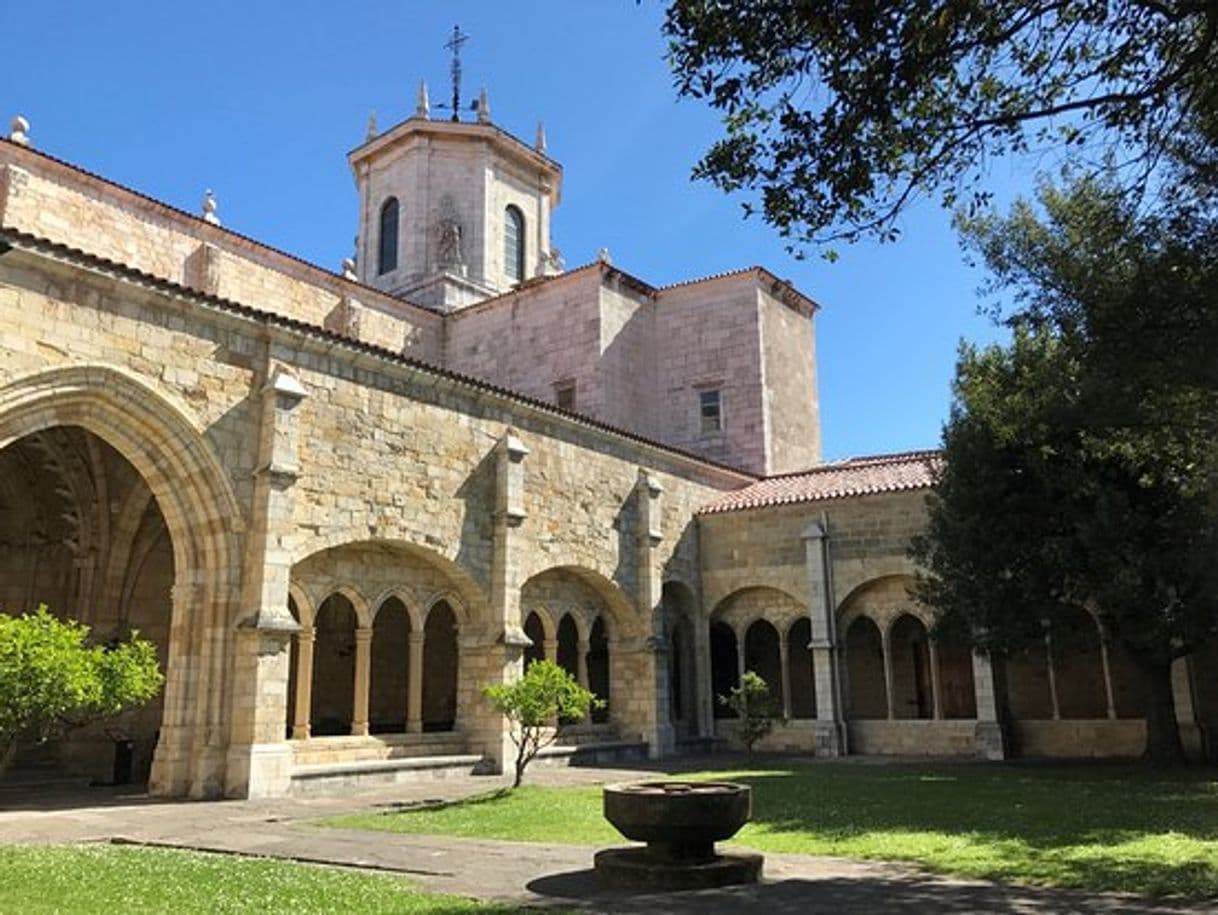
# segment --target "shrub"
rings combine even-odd
[[[583,687],[565,670],[553,662],[543,660],[530,663],[522,678],[513,683],[487,686],[483,692],[497,710],[511,721],[511,738],[517,750],[513,788],[520,786],[526,766],[535,758],[539,751],[556,740],[562,723],[583,719],[593,707],[601,707],[604,703]]]
[[[126,709],[147,703],[156,696],[164,683],[153,644],[132,633],[129,640],[104,646],[87,644],[89,627],[74,621],[56,619],[43,604],[34,612],[15,617],[0,613],[0,773],[9,764],[20,742],[41,743],[88,723],[113,716]]]
[[[734,711],[738,720],[737,735],[751,756],[755,744],[772,731],[778,715],[778,710],[764,678],[753,671],[746,671],[739,685],[731,689],[727,696],[719,695],[718,702]]]

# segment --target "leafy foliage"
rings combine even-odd
[[[487,686],[482,691],[495,708],[512,722],[511,738],[517,750],[513,788],[520,786],[526,768],[542,749],[557,740],[560,723],[583,719],[592,708],[601,707],[605,703],[583,687],[563,668],[551,661],[541,660],[531,662],[521,678],[513,683]]]
[[[1189,189],[1203,198],[1218,184],[1218,6],[1209,2],[1146,2],[1142,0],[955,0],[792,2],[788,0],[672,0],[664,23],[679,95],[705,99],[723,115],[724,131],[694,170],[727,192],[754,191],[765,219],[798,245],[871,235],[895,239],[900,211],[919,194],[939,195],[946,206],[987,200],[981,185],[986,160],[997,155],[1056,150],[1065,161],[1095,164],[1109,151],[1124,157],[1126,189],[1140,190],[1164,158],[1176,164],[1176,196]]]
[[[91,721],[114,716],[125,709],[144,704],[156,696],[163,683],[154,645],[133,633],[128,641],[105,646],[87,645],[89,626],[55,618],[43,604],[35,612],[16,617],[0,614],[0,770],[8,762],[20,742],[42,742]]]
[[[739,684],[731,689],[727,695],[717,697],[720,703],[734,712],[737,720],[736,735],[751,755],[756,743],[773,731],[779,711],[776,701],[771,697],[769,686],[757,672],[745,670]]]
[[[1011,345],[961,349],[952,410],[944,432],[946,466],[931,499],[927,534],[915,542],[914,557],[927,571],[917,585],[921,599],[940,610],[940,628],[963,636],[984,650],[1004,655],[1042,642],[1046,624],[1057,641],[1072,638],[1066,620],[1094,611],[1107,637],[1121,642],[1149,687],[1148,756],[1164,763],[1181,757],[1170,682],[1170,663],[1214,638],[1218,618],[1218,467],[1213,448],[1218,419],[1218,226],[1195,217],[1139,217],[1117,187],[1097,180],[1081,180],[1066,190],[1042,187],[1043,218],[1025,202],[1005,218],[991,216],[962,222],[963,234],[994,272],[994,288],[1014,291]]]

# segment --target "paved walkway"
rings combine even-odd
[[[825,857],[766,853],[765,882],[756,886],[672,894],[630,895],[607,893],[599,888],[590,869],[593,848],[400,835],[319,828],[307,822],[322,816],[461,797],[503,785],[499,778],[465,776],[416,782],[336,797],[211,802],[165,802],[111,788],[31,794],[0,788],[0,842],[66,842],[118,840],[230,853],[249,854],[400,873],[435,891],[538,908],[620,913],[767,913],[833,913],[837,915],[921,912],[934,913],[1118,913],[1136,915],[1215,911],[1218,906],[1155,904],[1127,897],[1014,887],[988,882],[935,877],[909,867]],[[638,778],[639,770],[571,769],[532,770],[530,783],[577,784]]]

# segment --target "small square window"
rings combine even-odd
[[[699,406],[700,434],[705,435],[719,432],[723,429],[720,391],[716,389],[699,390]]]
[[[570,411],[574,411],[576,407],[576,385],[574,381],[567,381],[555,384],[554,388],[556,405],[561,409]]]

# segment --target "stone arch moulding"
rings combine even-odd
[[[395,551],[417,562],[431,566],[442,575],[447,585],[441,592],[428,594],[421,598],[416,596],[407,601],[406,588],[396,594],[409,609],[418,608],[420,625],[425,619],[427,610],[438,600],[449,598],[460,621],[477,625],[489,619],[489,599],[483,587],[465,566],[437,550],[400,537],[368,538],[366,527],[362,536],[352,536],[350,531],[336,530],[322,537],[298,538],[292,560],[292,580],[322,578],[342,580],[328,572],[320,574],[312,568],[314,563],[325,562],[327,556],[340,556],[343,550],[359,551],[373,549],[385,552],[388,560]],[[381,597],[387,598],[395,586],[377,592],[380,596],[370,604],[370,609],[379,605]],[[311,590],[319,591],[315,583]]]
[[[175,568],[163,720],[149,788],[156,795],[218,796],[224,789],[225,747],[206,744],[205,734],[227,733],[228,710],[223,705],[230,640],[210,638],[208,634],[231,629],[241,580],[239,539],[244,517],[222,464],[186,409],[168,395],[124,369],[100,364],[86,364],[47,369],[0,385],[0,449],[29,434],[60,426],[82,427],[114,447],[140,474],[156,499],[171,537]]]
[[[412,631],[421,631],[424,619],[426,615],[413,594],[407,588],[397,587],[391,587],[380,592],[369,603],[370,609],[370,625],[375,624],[376,618],[385,604],[392,599],[396,598],[405,609]]]
[[[900,589],[901,597],[895,600],[891,594],[892,589],[900,587],[901,583],[911,584],[914,580],[912,572],[901,571],[871,577],[857,584],[839,602],[836,609],[838,631],[843,632],[859,615],[865,615],[875,623],[882,633],[886,633],[894,620],[905,612],[914,616],[930,628],[925,618],[925,610],[917,606],[904,587]],[[878,598],[872,602],[865,599],[874,594],[879,594]]]
[[[785,631],[792,621],[807,613],[805,605],[788,592],[768,585],[750,585],[734,590],[723,598],[714,606],[709,615],[709,620],[721,622],[733,629],[738,638],[742,638],[750,625],[759,620],[765,620]]]
[[[586,614],[589,634],[597,616],[603,617],[607,631],[616,639],[631,637],[645,637],[648,633],[644,631],[646,627],[637,617],[633,603],[617,584],[596,570],[576,565],[555,565],[536,571],[521,583],[522,598],[528,585],[548,575],[557,574],[571,577],[584,586],[600,600],[602,607],[595,613],[587,612],[587,608],[580,608]],[[579,627],[579,614],[573,614],[573,618]],[[561,619],[555,620],[556,628]],[[551,615],[557,615],[551,608]]]

